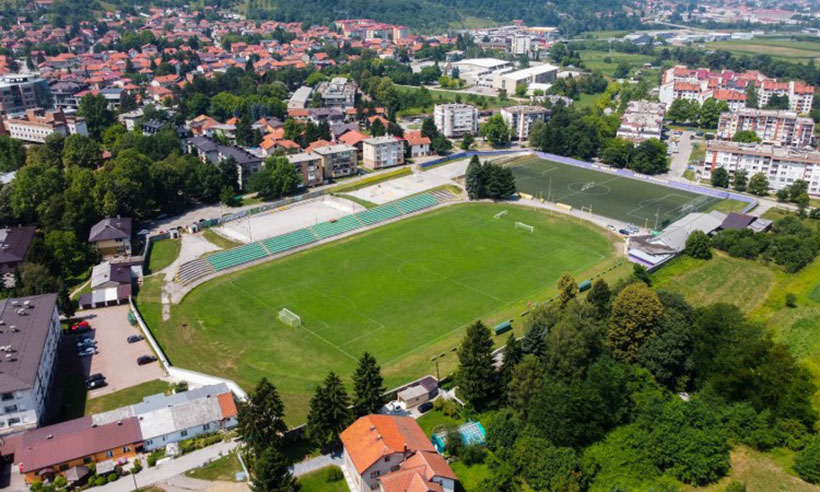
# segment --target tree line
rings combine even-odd
[[[650,288],[651,278],[638,266],[635,275],[611,287],[599,278],[585,296],[580,296],[575,279],[566,272],[558,282],[558,296],[551,302],[540,304],[526,317],[524,338],[508,337],[500,367],[494,368],[492,333],[479,321],[470,326],[458,350],[459,368],[454,379],[471,412],[481,412],[489,451],[482,457],[491,473],[476,489],[485,492],[512,492],[524,489],[547,490],[676,490],[679,482],[697,487],[717,481],[729,472],[729,447],[740,443],[764,451],[781,445],[800,452],[812,473],[820,472],[819,445],[813,429],[818,417],[810,402],[815,389],[810,373],[791,356],[785,346],[773,341],[763,326],[747,319],[735,306],[720,303],[696,308],[678,294]]]

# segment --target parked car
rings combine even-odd
[[[92,347],[92,348],[96,346],[96,342],[93,340],[88,339],[86,340],[81,340],[76,342],[75,345],[78,349],[82,349],[90,347]]]
[[[624,228],[623,228],[618,231],[618,232],[623,235],[627,236],[631,234],[630,231]]]
[[[107,383],[104,379],[101,379],[97,380],[91,381],[86,384],[87,389],[90,390],[101,388],[107,385]]]
[[[78,350],[78,355],[81,357],[85,357],[97,354],[98,352],[96,348],[94,347],[87,347]]]
[[[132,335],[128,337],[127,338],[127,342],[130,343],[135,343],[144,340],[144,337],[141,335]]]
[[[425,413],[433,408],[433,403],[429,401],[428,402],[422,403],[418,408],[419,413]]]
[[[156,356],[150,355],[146,355],[138,357],[137,361],[138,365],[145,365],[153,362],[157,360]]]
[[[91,382],[101,380],[106,380],[105,376],[101,373],[95,373],[86,378],[86,384],[90,384]]]
[[[71,328],[71,332],[74,333],[81,333],[89,331],[91,328],[90,324],[87,321],[83,320],[78,323],[74,324]]]

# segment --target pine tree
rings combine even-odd
[[[469,199],[474,200],[480,199],[484,197],[484,177],[483,168],[479,159],[475,154],[471,159],[465,174],[466,189],[468,194]]]
[[[544,328],[538,324],[532,324],[526,331],[521,343],[522,350],[524,354],[531,354],[540,357],[544,354],[546,349],[545,336],[546,334]]]
[[[324,381],[323,385],[318,387],[310,402],[310,406],[307,424],[307,432],[310,439],[324,450],[334,447],[338,442],[339,434],[350,424],[352,417],[349,398],[340,379],[334,372],[330,372]]]
[[[284,406],[276,388],[264,376],[257,384],[255,388],[248,396],[247,400],[239,403],[238,414],[238,430],[244,441],[255,453],[259,454],[265,449],[278,443],[287,428],[284,419]]]
[[[290,471],[288,460],[277,448],[269,446],[262,453],[258,455],[253,468],[251,488],[252,492],[298,492],[300,489],[300,485]]]
[[[524,355],[520,342],[516,339],[514,334],[511,333],[505,345],[504,352],[500,374],[501,376],[501,387],[506,396],[506,389],[511,379],[514,367],[520,362]]]
[[[480,411],[488,407],[495,397],[497,392],[496,384],[497,380],[494,368],[492,351],[493,347],[490,330],[481,321],[477,321],[469,327],[458,351],[458,356],[460,364],[456,377],[459,388],[466,399],[475,409]]]
[[[359,360],[359,365],[353,377],[355,399],[354,400],[354,408],[357,416],[362,416],[370,414],[378,413],[384,402],[384,395],[383,379],[379,367],[375,358],[366,351]]]

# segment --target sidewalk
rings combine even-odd
[[[212,460],[228,453],[239,445],[235,441],[218,443],[182,456],[161,465],[150,468],[145,468],[135,476],[138,488],[143,488],[161,482],[169,480],[187,471],[201,466]],[[96,492],[130,492],[134,490],[134,478],[130,476],[125,476],[114,482],[101,487],[92,488]]]

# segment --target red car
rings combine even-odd
[[[73,325],[71,329],[72,333],[81,333],[90,330],[91,328],[90,324],[87,321],[83,320],[78,323]]]

